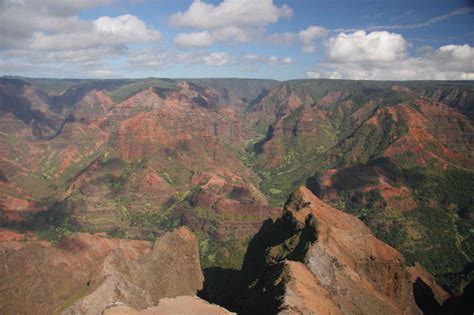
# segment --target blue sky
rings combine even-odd
[[[224,0],[178,1],[156,0],[2,0],[0,18],[0,74],[45,77],[117,78],[122,77],[236,77],[269,78],[281,80],[304,78],[389,79],[407,80],[418,79],[474,79],[474,6],[470,1],[398,1]]]

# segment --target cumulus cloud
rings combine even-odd
[[[274,5],[272,0],[262,0],[258,1],[250,0],[225,0],[217,5],[210,4],[199,0],[195,0],[186,11],[173,14],[170,19],[171,25],[177,27],[187,27],[206,31],[207,40],[200,43],[194,40],[201,32],[181,33],[175,39],[175,43],[182,47],[197,47],[209,45],[215,42],[229,41],[240,42],[247,42],[253,40],[258,34],[262,34],[268,24],[275,23],[281,18],[287,18],[292,16],[292,9],[286,5],[278,6]]]
[[[214,39],[208,31],[200,31],[202,32],[182,33],[178,34],[174,39],[174,42],[177,46],[182,47],[204,47],[212,45],[214,43]]]
[[[148,42],[157,40],[161,38],[161,33],[157,30],[150,29],[144,22],[134,15],[128,14],[116,17],[103,16],[94,21],[93,23],[97,32],[98,33],[117,42]]]
[[[400,34],[385,32],[373,32],[357,31],[349,34],[342,33],[330,38],[326,44],[327,54],[327,59],[321,62],[318,71],[307,71],[307,75],[313,78],[354,79],[393,80],[414,80],[421,79],[448,80],[469,80],[474,79],[474,48],[469,45],[447,45],[434,49],[430,47],[424,47],[419,55],[410,56],[407,50],[409,44]]]
[[[209,46],[217,42],[228,41],[228,40],[239,43],[248,42],[253,39],[252,35],[240,28],[235,26],[229,26],[215,30],[207,31],[202,31],[186,33],[181,33],[177,35],[174,39],[174,43],[179,47],[204,47]]]
[[[81,10],[110,4],[115,0],[39,0],[10,0],[1,3],[2,7],[0,11],[0,26],[2,67],[8,64],[10,68],[21,67],[39,68],[43,65],[49,65],[44,69],[57,68],[66,70],[76,68],[75,75],[81,72],[93,75],[105,74],[111,72],[103,67],[113,58],[127,55],[129,43],[149,43],[158,41],[161,37],[160,32],[147,26],[145,22],[133,15],[127,14],[115,17],[103,16],[91,21],[80,18]],[[92,71],[93,66],[101,71]]]
[[[171,16],[171,22],[173,26],[200,28],[200,29],[221,28],[229,25],[244,26],[264,26],[268,24],[277,22],[280,17],[289,17],[293,14],[291,8],[286,5],[279,7],[275,6],[272,0],[262,0],[258,1],[250,0],[225,0],[216,6],[199,0],[195,0],[186,11],[176,13]]]
[[[437,51],[438,57],[441,59],[448,59],[446,60],[453,59],[459,61],[474,62],[474,48],[466,44],[461,46],[459,45],[448,45],[440,47]]]
[[[328,55],[331,60],[336,61],[393,61],[403,57],[408,46],[407,42],[402,35],[385,31],[380,32],[376,31],[367,34],[365,31],[358,31],[350,34],[342,33],[334,37],[331,37],[328,42]]]
[[[25,48],[32,42],[34,33],[45,33],[76,32],[89,27],[89,22],[80,20],[78,16],[81,10],[91,8],[97,6],[110,4],[113,0],[79,0],[75,1],[61,0],[45,0],[41,1],[33,0],[19,0],[17,1],[4,1],[1,3],[0,18],[0,35],[2,39],[0,42],[0,47],[4,49],[13,48]]]
[[[316,40],[319,38],[324,38],[328,36],[328,30],[322,27],[318,26],[311,26],[306,29],[299,32],[298,36],[302,43],[301,51],[305,53],[312,53],[316,51]]]
[[[33,34],[33,40],[29,48],[34,49],[50,50],[55,49],[74,49],[108,45],[116,45],[132,43],[142,43],[156,41],[161,38],[161,33],[157,30],[153,30],[148,28],[145,23],[135,16],[129,14],[116,17],[103,16],[97,19],[77,32],[73,32],[53,34],[48,34],[37,32]]]

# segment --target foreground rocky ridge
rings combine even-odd
[[[155,306],[161,298],[195,294],[202,288],[203,278],[200,266],[197,239],[188,228],[183,227],[164,235],[151,246],[149,242],[112,239],[103,236],[80,233],[66,237],[57,244],[29,239],[22,235],[2,230],[3,239],[0,243],[1,249],[0,265],[2,266],[0,294],[0,311],[5,314],[27,314],[34,310],[36,314],[62,313],[67,314],[99,314],[108,306],[117,301],[138,309]]]

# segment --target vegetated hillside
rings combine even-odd
[[[190,226],[199,237],[203,266],[240,267],[247,242],[266,218],[278,216],[287,197],[296,187],[305,183],[322,198],[340,209],[358,216],[382,239],[400,250],[410,262],[419,261],[445,286],[456,292],[472,278],[473,180],[474,164],[473,153],[474,129],[472,121],[474,86],[471,82],[392,82],[329,80],[300,80],[281,82],[266,80],[224,79],[58,80],[18,78],[2,78],[0,82],[0,204],[4,225],[31,230],[48,239],[56,239],[73,231],[105,231],[112,235],[129,238],[154,239],[166,231],[180,225]]]
[[[380,82],[315,80],[309,81],[290,81],[273,88],[245,114],[258,130],[267,132],[259,141],[248,146],[248,163],[262,178],[261,189],[269,198],[271,204],[280,204],[295,187],[306,182],[310,188],[322,198],[340,209],[356,215],[369,225],[377,236],[402,251],[410,262],[420,260],[441,282],[452,290],[457,291],[473,278],[472,265],[474,254],[472,246],[473,238],[474,128],[473,120],[466,115],[472,110],[473,84],[467,83]],[[434,93],[438,95],[463,95],[456,98],[433,97]],[[460,103],[441,101],[458,99]]]

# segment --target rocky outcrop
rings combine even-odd
[[[126,304],[138,310],[156,305],[162,298],[196,294],[202,288],[203,278],[200,266],[197,239],[189,229],[182,227],[159,238],[153,246],[144,241],[109,239],[102,235],[94,235],[82,233],[74,234],[56,244],[28,239],[11,232],[2,231],[5,237],[0,238],[0,265],[2,266],[0,292],[0,312],[7,314],[26,314],[33,310],[38,314],[62,313],[67,314],[99,314],[108,306],[117,302]]]
[[[166,315],[179,314],[198,315],[202,314],[211,315],[221,315],[234,314],[219,306],[211,304],[195,296],[181,296],[174,298],[167,298],[161,299],[158,305],[141,311],[138,311],[126,305],[113,306],[104,310],[103,315]]]
[[[411,276],[406,268],[403,256],[393,248],[377,239],[363,223],[355,217],[337,210],[326,204],[315,196],[304,186],[293,193],[286,205],[284,215],[275,221],[268,220],[250,243],[239,279],[243,279],[240,284],[243,291],[234,298],[230,298],[232,307],[243,314],[374,314],[422,314],[413,300]]]

